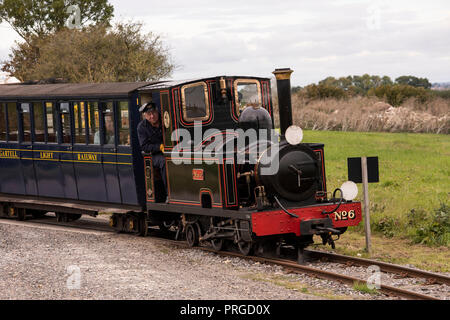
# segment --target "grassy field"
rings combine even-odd
[[[347,158],[365,156],[379,156],[380,183],[369,185],[372,230],[375,237],[401,239],[406,247],[412,243],[421,241],[414,240],[419,229],[425,228],[435,214],[435,210],[443,203],[449,204],[450,196],[450,135],[394,133],[371,133],[349,132],[311,131],[304,131],[304,142],[318,142],[325,143],[326,170],[328,186],[328,191],[332,191],[347,180]],[[443,245],[445,256],[449,258],[448,242],[450,234],[444,232],[444,240],[434,245]],[[350,231],[356,238],[363,233],[363,223],[359,226]],[[361,185],[359,185],[360,192],[358,198],[362,199]],[[360,249],[353,248],[355,253]],[[448,212],[446,218],[448,220]]]

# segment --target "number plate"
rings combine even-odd
[[[204,181],[204,170],[202,169],[193,169],[192,174],[194,182],[195,181]]]
[[[348,211],[342,211],[334,212],[334,220],[337,221],[353,220],[357,217],[356,216],[355,210],[350,210]]]

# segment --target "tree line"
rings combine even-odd
[[[1,69],[23,82],[54,81],[89,83],[127,81],[131,82],[156,80],[170,76],[175,67],[167,50],[158,35],[151,33],[145,33],[143,23],[125,22],[112,25],[111,21],[114,16],[114,7],[106,0],[0,0],[0,22],[6,22],[22,39],[11,50],[8,59],[1,62]],[[78,24],[74,27],[70,26],[71,19],[75,19]],[[78,16],[73,17],[74,11],[70,8],[76,8]]]
[[[388,103],[394,106],[399,106],[406,100],[412,97],[419,101],[420,103],[424,103],[430,99],[438,95],[430,90],[432,85],[427,78],[421,78],[413,76],[402,76],[397,78],[393,81],[389,76],[382,76],[365,74],[361,76],[352,76],[336,78],[334,77],[328,77],[317,84],[313,84],[303,87],[292,87],[292,93],[309,100],[332,98],[337,99],[343,99],[355,96],[375,96],[381,99],[385,99]],[[445,95],[439,94],[443,97]]]

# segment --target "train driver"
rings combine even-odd
[[[165,160],[163,153],[164,149],[162,131],[161,118],[158,109],[154,103],[145,103],[139,110],[143,115],[144,119],[139,124],[137,129],[141,150],[146,153],[152,154],[153,167],[159,169],[167,194],[167,184]]]

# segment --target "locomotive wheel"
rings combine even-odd
[[[211,244],[214,250],[219,251],[223,250],[224,246],[224,240],[222,239],[214,239],[216,240],[211,240]]]
[[[253,243],[251,242],[247,242],[241,241],[239,242],[238,243],[238,248],[241,254],[242,254],[245,256],[251,255],[253,250]]]
[[[110,227],[115,228],[117,224],[117,219],[115,215],[114,214],[110,216],[109,221],[109,225]]]
[[[194,247],[198,245],[199,243],[199,234],[197,226],[194,224],[188,224],[186,227],[186,240],[188,244],[190,247]]]
[[[140,218],[139,231],[139,236],[144,237],[146,237],[148,234],[148,222],[146,218],[145,217],[141,217],[143,218]]]

